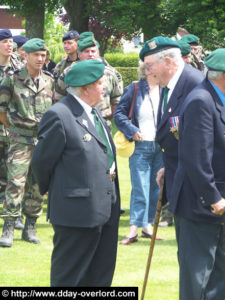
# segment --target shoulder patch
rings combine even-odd
[[[54,78],[53,74],[46,70],[42,70],[44,74],[45,74],[53,78]]]
[[[11,70],[6,74],[9,76],[13,76],[11,75],[15,74],[19,73],[20,69],[16,69],[15,70]]]

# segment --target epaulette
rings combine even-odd
[[[12,76],[13,74],[17,74],[20,70],[21,69],[16,69],[14,70],[10,70],[7,74],[8,76]]]
[[[42,70],[43,72],[44,73],[49,76],[53,78],[54,80],[54,77],[52,73],[46,70]]]

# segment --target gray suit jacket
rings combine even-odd
[[[69,94],[56,104],[51,107],[45,114],[40,124],[39,128],[38,137],[39,141],[34,151],[31,163],[32,169],[39,186],[41,194],[48,192],[48,217],[51,223],[55,225],[74,227],[93,227],[105,224],[110,219],[112,202],[119,201],[119,196],[118,179],[115,183],[110,179],[107,154],[107,148],[102,142],[95,128],[83,108],[75,98]],[[115,148],[108,129],[106,126],[112,147],[115,157]],[[102,122],[105,124],[104,120],[101,118]]]

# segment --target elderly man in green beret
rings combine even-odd
[[[33,155],[31,164],[34,175],[38,183],[42,195],[48,192],[48,218],[53,225],[54,233],[53,241],[54,245],[51,264],[51,286],[72,286],[106,287],[111,285],[115,266],[118,235],[118,228],[120,201],[116,163],[115,148],[109,130],[96,105],[103,100],[106,86],[104,79],[104,64],[97,60],[85,60],[74,65],[66,75],[65,80],[68,87],[68,95],[50,108],[43,117],[39,127],[38,142]]]
[[[225,130],[225,49],[217,49],[206,58],[205,63],[208,69],[207,78],[194,89],[187,97],[180,113],[179,126],[179,139],[178,146],[179,150],[178,167],[174,179],[171,195],[170,209],[175,214],[176,235],[178,247],[178,258],[180,270],[180,300],[214,299],[219,300],[225,300],[225,263],[224,240],[225,202]]]
[[[171,201],[171,190],[178,161],[178,142],[177,137],[179,116],[182,105],[184,102],[187,95],[196,85],[202,81],[204,77],[202,73],[184,62],[181,55],[180,45],[175,41],[167,37],[158,36],[148,41],[144,44],[140,54],[141,61],[144,61],[146,71],[153,75],[160,86],[163,87],[163,91],[160,100],[157,119],[157,127],[156,140],[161,146],[163,153],[164,168],[159,170],[157,178],[158,185],[160,185],[163,177],[164,177],[164,183],[163,204]],[[172,217],[167,215],[162,221],[168,224],[162,223],[162,226],[171,225],[173,221]]]
[[[99,56],[99,49],[100,45],[95,39],[93,33],[89,32],[85,32],[84,34],[81,34],[81,38],[78,43],[78,52],[80,60],[81,61],[94,59],[98,59],[105,64],[105,77],[107,88],[106,86],[104,101],[98,104],[98,106],[104,118],[107,122],[108,125],[111,129],[111,124],[110,120],[111,120],[116,107],[119,102],[121,96],[123,91],[123,83],[121,74],[114,68],[107,64],[103,58]],[[66,85],[64,81],[65,75],[71,67],[65,69],[59,78],[56,83],[56,99],[59,100],[66,95]]]
[[[37,140],[37,133],[38,125],[44,113],[52,104],[54,89],[54,80],[49,72],[43,71],[42,67],[46,57],[46,49],[45,42],[37,37],[26,42],[22,47],[26,53],[26,65],[19,70],[12,72],[2,81],[0,89],[0,120],[8,129],[8,134],[9,144],[7,164],[8,176],[3,207],[3,211],[4,225],[1,239],[0,240],[0,246],[5,247],[11,247],[13,243],[13,236],[15,219],[23,213],[26,217],[26,222],[22,234],[22,239],[29,242],[36,243],[40,243],[36,235],[35,225],[37,218],[41,215],[43,203],[43,199],[40,194],[38,187],[35,183],[31,173],[30,164],[31,157]]]

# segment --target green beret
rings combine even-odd
[[[180,48],[180,45],[175,41],[170,38],[166,37],[159,36],[147,41],[146,41],[141,50],[139,54],[140,59],[143,61],[145,56],[151,55],[164,50],[172,48]]]
[[[46,50],[46,48],[45,41],[41,39],[37,38],[34,38],[29,40],[24,44],[23,44],[22,48],[28,53],[42,50]]]
[[[184,36],[180,39],[183,41],[189,44],[194,46],[195,45],[199,45],[199,38],[196,36],[192,34],[189,34]]]
[[[204,62],[208,69],[219,71],[221,71],[225,72],[225,48],[219,48],[221,49],[217,49],[214,51],[208,56],[206,58]]]
[[[100,46],[98,42],[97,42],[93,36],[88,36],[90,37],[87,37],[78,41],[78,50],[81,51],[82,51],[87,48],[97,46],[99,48]]]
[[[104,72],[105,66],[103,63],[98,60],[85,60],[83,61],[76,63],[78,64],[73,65],[71,69],[67,72],[64,80],[67,86],[79,87],[91,84],[98,80],[99,78],[103,76]]]
[[[94,39],[94,33],[92,32],[82,32],[80,35],[80,40],[82,40],[88,37],[93,37]]]
[[[182,56],[185,56],[189,54],[190,52],[191,54],[191,48],[189,44],[181,40],[178,41],[178,42],[181,48],[181,52]]]

